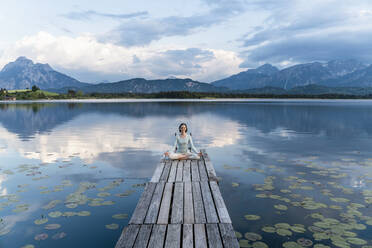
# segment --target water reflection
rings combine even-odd
[[[65,206],[64,202],[69,195],[87,182],[96,186],[86,190],[88,200],[87,204],[76,206],[76,211],[90,210],[91,214],[89,218],[84,217],[91,226],[85,226],[87,233],[99,233],[100,240],[91,240],[91,246],[111,247],[128,220],[115,222],[111,216],[121,211],[131,214],[143,189],[140,185],[149,180],[162,153],[170,148],[174,141],[174,135],[180,122],[187,122],[197,148],[207,148],[221,179],[220,186],[235,227],[240,232],[258,232],[271,247],[280,247],[285,240],[262,232],[261,227],[285,221],[309,226],[313,224],[312,218],[301,218],[312,213],[290,203],[303,201],[305,197],[330,205],[336,205],[327,194],[331,193],[336,197],[347,197],[348,201],[364,203],[367,207],[359,211],[365,216],[371,215],[364,200],[363,191],[371,189],[372,172],[371,168],[372,148],[370,140],[372,133],[372,102],[339,102],[335,103],[317,102],[298,103],[288,102],[265,103],[215,102],[200,103],[194,102],[169,102],[129,103],[78,103],[0,104],[0,196],[15,194],[17,198],[9,203],[7,198],[0,198],[0,206],[6,219],[6,225],[0,223],[0,245],[7,247],[20,247],[34,240],[34,236],[46,231],[32,222],[49,212],[39,208],[54,200],[62,200],[55,210],[63,212],[75,210]],[[64,247],[85,242],[88,238],[85,233],[81,236],[72,236],[79,220],[73,217],[53,220],[62,224],[70,240],[39,242],[37,247]],[[274,190],[266,190],[262,193],[268,198],[257,198],[257,185],[261,185],[270,178]],[[289,210],[281,211],[272,207],[279,203],[272,195],[288,198],[291,202],[279,202],[286,205]],[[319,209],[323,214],[341,220],[335,209]],[[31,204],[25,213],[14,214],[15,205]],[[256,214],[262,216],[259,221],[251,223],[244,218],[244,214]],[[107,232],[104,226],[111,223],[120,223],[119,230]],[[364,231],[358,231],[358,236],[364,237],[371,232],[369,227]],[[312,232],[291,237],[294,241],[301,236],[312,238]],[[119,187],[107,187],[116,180],[123,180]],[[345,212],[349,208],[345,203],[337,203]],[[62,186],[65,180],[71,181],[71,187]],[[100,201],[117,205],[98,206]],[[16,239],[27,230],[25,240]],[[103,192],[108,193],[106,197],[97,195]],[[9,228],[9,234],[1,236]],[[29,184],[24,189],[20,184]],[[322,243],[330,245],[329,240]]]

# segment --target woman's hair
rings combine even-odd
[[[180,127],[178,129],[180,133],[181,131],[181,126],[184,125],[185,125],[186,129],[185,133],[186,131],[187,133],[188,128],[186,123],[182,123],[178,126]]]

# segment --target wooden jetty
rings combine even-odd
[[[180,247],[185,248],[193,247],[226,248],[239,247],[229,214],[219,189],[218,182],[214,168],[206,152],[202,149],[202,156],[200,160],[169,160],[161,161],[155,170],[151,181],[147,183],[128,225],[123,231],[117,243],[115,248],[149,247],[154,248],[176,248]]]

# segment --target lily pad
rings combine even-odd
[[[79,216],[89,216],[92,214],[88,211],[81,211],[76,214]]]
[[[106,197],[112,195],[108,192],[101,192],[96,195],[99,197]]]
[[[66,211],[68,212],[64,212],[62,215],[62,216],[67,217],[72,217],[78,214],[76,212]]]
[[[280,228],[276,230],[276,233],[281,236],[291,236],[292,234],[292,232],[286,229],[282,229]]]
[[[303,238],[299,238],[297,241],[297,243],[303,247],[309,247],[313,245],[313,242],[311,240]]]
[[[235,230],[235,235],[237,239],[241,239],[243,237],[241,233],[236,231]]]
[[[307,230],[303,227],[299,226],[292,226],[291,225],[290,230],[297,233],[303,233]]]
[[[255,242],[254,242],[252,247],[255,248],[268,248],[267,244],[263,242],[259,241]]]
[[[275,208],[279,210],[286,210],[289,208],[287,206],[280,204],[276,204],[278,205],[274,205]]]
[[[42,219],[38,219],[33,222],[37,225],[41,225],[46,223],[47,221],[48,223],[48,218],[40,218]]]
[[[128,214],[122,213],[124,214],[116,214],[112,216],[112,218],[117,219],[124,219],[128,218]]]
[[[249,241],[245,239],[241,239],[240,241],[239,239],[239,246],[243,248],[247,248],[252,247],[250,243],[249,245]]]
[[[244,236],[247,240],[254,241],[261,240],[262,238],[262,236],[256,233],[250,232],[248,232],[244,234]]]
[[[104,226],[106,227],[106,228],[111,230],[115,230],[118,229],[119,225],[115,223],[110,224]]]
[[[368,243],[364,240],[359,238],[347,238],[347,242],[352,243],[350,244],[360,245],[364,245]]]
[[[44,240],[48,238],[48,234],[44,233],[40,234],[39,234],[34,237],[34,239],[40,241],[40,240]]]
[[[260,216],[256,215],[245,215],[245,217],[244,215],[245,219],[250,221],[253,220],[257,220],[261,218]]]
[[[21,247],[22,248],[35,248],[35,246],[30,244],[26,245]]]
[[[48,224],[43,227],[48,230],[52,230],[60,228],[62,226],[59,224]]]
[[[54,218],[56,218],[62,216],[62,212],[58,211],[56,211],[48,213],[48,216]]]
[[[101,205],[112,205],[116,203],[113,201],[105,201],[101,203],[103,204]]]
[[[71,209],[74,208],[78,207],[78,204],[74,203],[70,203],[65,205],[66,207]]]
[[[289,229],[291,226],[287,223],[278,223],[274,225],[276,228],[287,229]]]
[[[232,185],[232,187],[238,187],[239,185],[239,183],[237,183],[233,182]]]
[[[262,228],[262,231],[269,233],[275,233],[276,229],[274,227],[266,226]]]

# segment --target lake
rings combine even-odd
[[[0,247],[10,248],[33,247],[114,247],[122,229],[126,226],[141,194],[163,153],[172,147],[178,126],[182,121],[187,123],[196,147],[206,149],[211,158],[220,180],[220,188],[242,247],[301,247],[305,246],[324,247],[372,247],[372,101],[336,100],[309,100],[153,101],[127,100],[123,101],[85,101],[0,103]]]

